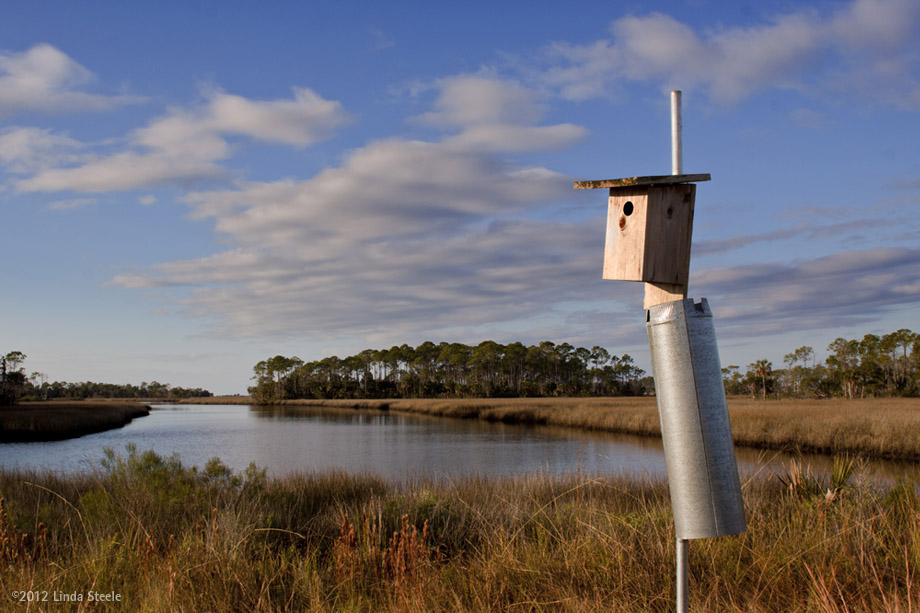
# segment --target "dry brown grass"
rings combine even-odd
[[[236,476],[215,462],[202,471],[190,471],[175,460],[130,451],[127,458],[110,457],[106,470],[67,477],[0,471],[0,498],[6,499],[0,518],[0,597],[7,603],[13,590],[116,592],[124,597],[120,610],[141,611],[665,611],[673,609],[674,536],[666,483],[625,477],[533,476],[501,478],[471,477],[453,481],[422,480],[400,483],[338,473],[267,479],[255,469]],[[749,479],[743,489],[750,529],[742,535],[692,542],[690,550],[690,603],[695,611],[919,611],[920,603],[920,502],[914,481],[878,490],[844,472],[833,482],[811,475],[806,467],[790,466],[786,475]]]
[[[860,399],[755,401],[750,399],[733,399],[729,401],[733,435],[737,443],[754,447],[797,450],[833,454],[854,453],[871,457],[912,460],[920,460],[920,398],[881,398],[877,399]]]
[[[141,403],[133,402],[102,400],[104,401],[64,401],[30,402],[8,407],[0,407],[0,443],[42,441],[67,439],[124,426],[134,418],[149,415],[149,407]]]

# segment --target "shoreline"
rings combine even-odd
[[[41,402],[28,402],[0,408],[0,444],[9,443],[44,442],[78,438],[86,435],[123,427],[136,418],[150,415],[150,406],[145,403],[117,401],[43,401]]]
[[[832,455],[858,455],[866,458],[905,461],[920,461],[920,398],[755,400],[745,397],[729,397],[728,403],[734,445],[754,449]],[[483,398],[437,399],[355,399],[351,400],[307,399],[285,400],[265,406],[314,407],[396,412],[527,425],[547,425],[646,437],[661,437],[656,397]],[[247,395],[157,401],[150,399],[143,402],[110,400],[25,402],[11,407],[0,407],[0,443],[63,440],[125,426],[134,418],[149,415],[151,404],[212,404],[255,405]]]
[[[872,459],[920,461],[920,398],[822,399],[753,400],[746,397],[729,397],[728,406],[735,445],[756,449],[834,455],[852,454]],[[650,437],[661,437],[656,400],[653,396],[641,397],[559,398],[367,399],[345,400],[307,399],[285,400],[265,406],[304,407],[325,407],[361,410],[393,411],[443,417],[497,421],[512,424],[549,425]],[[246,396],[233,396],[183,400],[178,404],[221,404],[256,405]]]

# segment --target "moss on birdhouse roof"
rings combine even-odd
[[[693,174],[650,176],[632,177],[607,180],[583,181],[578,181],[574,182],[574,189],[590,189],[665,185],[694,182],[710,181],[711,175],[707,173],[705,174]]]

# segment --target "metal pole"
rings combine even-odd
[[[688,558],[689,540],[676,538],[676,613],[688,613]],[[671,114],[672,174],[677,175],[682,174],[683,166],[682,143],[681,91],[674,89],[671,93]]]
[[[677,581],[676,586],[676,611],[679,613],[686,613],[689,611],[688,598],[688,560],[689,540],[677,538],[676,543]]]
[[[671,120],[672,142],[672,174],[677,175],[682,174],[683,167],[682,144],[681,94],[680,90],[675,90],[671,92]]]

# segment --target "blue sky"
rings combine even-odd
[[[5,264],[0,271],[0,351],[22,350],[28,367],[56,380],[137,383],[151,380],[227,393],[244,393],[255,362],[278,353],[312,359],[405,343],[551,340],[631,354],[649,370],[641,284],[601,280],[606,193],[572,190],[572,181],[670,173],[669,90],[683,90],[685,172],[713,175],[698,187],[689,295],[711,300],[723,363],[743,365],[764,357],[781,366],[783,355],[807,343],[823,358],[832,339],[920,327],[920,6],[913,0],[862,0],[831,2],[628,2],[380,3],[46,2],[6,2],[0,28],[0,213]]]

